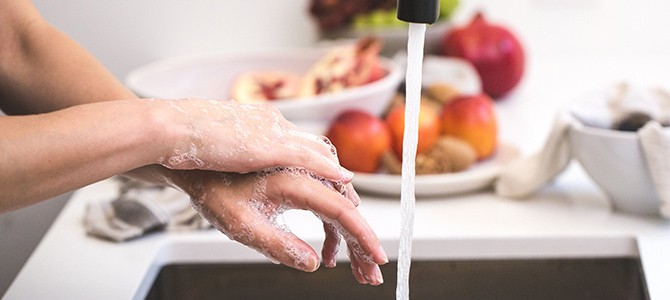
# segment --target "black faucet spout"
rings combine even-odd
[[[420,23],[431,24],[437,21],[439,14],[439,0],[398,0],[397,5],[397,18],[403,21],[413,23]]]

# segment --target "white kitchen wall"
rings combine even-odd
[[[318,39],[318,33],[306,10],[310,0],[248,0],[244,1],[204,0],[146,0],[142,1],[120,0],[61,0],[36,0],[35,3],[47,19],[86,47],[120,78],[139,65],[167,57],[207,52],[234,52],[263,47],[289,47],[309,45]],[[529,54],[541,56],[550,55],[596,56],[609,55],[662,55],[670,51],[670,19],[666,14],[670,9],[670,1],[656,0],[629,1],[625,0],[461,0],[461,6],[455,22],[462,23],[469,19],[476,10],[483,10],[490,20],[510,26],[525,43]]]
[[[34,1],[44,16],[56,26],[86,47],[97,57],[116,75],[121,78],[131,69],[141,64],[168,57],[198,53],[243,51],[249,49],[264,47],[278,47],[301,46],[311,44],[316,38],[316,30],[307,13],[308,0],[248,0],[242,1],[220,0],[145,0],[141,1],[127,0],[60,0],[39,0]]]

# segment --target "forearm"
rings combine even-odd
[[[157,163],[171,150],[172,130],[166,130],[166,124],[171,121],[169,111],[162,102],[146,100],[127,100],[81,105],[51,113],[39,115],[6,117],[0,118],[0,170],[0,195],[0,211],[22,207],[39,201],[145,165]]]
[[[0,192],[6,200],[0,210],[27,205],[54,195],[121,173],[139,178],[162,182],[168,179],[165,168],[155,166],[158,162],[172,169],[199,169],[245,173],[277,166],[296,166],[306,168],[329,180],[348,182],[353,174],[341,168],[332,154],[332,146],[321,138],[300,132],[276,110],[268,106],[245,105],[232,102],[202,101],[152,101],[156,105],[171,108],[171,119],[160,126],[151,123],[152,115],[144,115],[148,100],[112,101],[108,100],[136,98],[84,49],[46,23],[28,0],[0,0],[0,108],[11,114],[25,114],[29,116],[0,117]],[[156,158],[156,151],[169,151],[171,156],[166,162]],[[155,128],[162,128],[165,132],[156,132]]]
[[[82,47],[46,22],[36,10],[30,1],[20,0],[0,0],[0,108],[8,114],[29,114],[49,112],[79,104],[110,100],[135,98],[135,96],[126,88],[89,53]]]
[[[0,118],[1,147],[0,165],[4,171],[0,175],[0,189],[4,195],[5,203],[0,204],[0,211],[13,207],[24,206],[46,198],[125,171],[130,167],[137,168],[137,163],[145,159],[139,157],[127,156],[117,159],[115,155],[95,156],[101,150],[111,150],[121,146],[125,139],[138,139],[137,133],[126,130],[115,130],[133,126],[126,117],[139,111],[113,113],[109,111],[98,120],[96,114],[80,115],[75,112],[90,110],[85,107],[72,110],[25,118]],[[81,104],[120,99],[131,99],[136,97],[81,46],[47,23],[31,3],[25,0],[0,0],[0,109],[11,115],[22,115],[46,113]],[[161,178],[162,168],[140,168],[132,171],[127,175],[149,179]],[[102,146],[90,139],[100,131],[111,133],[120,133],[122,137],[110,137]],[[9,153],[9,145],[14,150],[27,153],[17,161],[18,152]],[[9,188],[22,193],[8,198]],[[144,128],[145,124],[134,124],[133,130]],[[114,151],[115,154],[131,154],[124,151]],[[87,155],[89,159],[83,159],[82,154]],[[21,203],[21,199],[28,199],[26,203]],[[49,159],[41,158],[47,153]],[[21,190],[24,185],[30,188]],[[10,169],[5,163],[12,164]],[[115,117],[123,120],[111,120]],[[155,144],[147,148],[155,148]]]

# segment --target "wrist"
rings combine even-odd
[[[151,130],[146,134],[151,148],[155,149],[155,155],[150,163],[165,165],[171,156],[185,150],[181,149],[190,142],[191,135],[187,118],[184,117],[184,113],[178,111],[173,106],[172,100],[161,100],[150,99],[142,101],[147,101],[148,105],[148,110],[146,114]]]
[[[157,164],[147,165],[124,173],[123,176],[147,182],[153,184],[158,184],[174,188],[182,191],[190,195],[196,192],[194,185],[194,179],[198,177],[197,173],[202,172],[197,170],[172,170]],[[202,187],[202,184],[197,185]]]

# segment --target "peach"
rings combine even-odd
[[[434,143],[438,140],[441,132],[439,115],[437,111],[422,102],[420,107],[418,137],[417,154],[423,153],[432,147]],[[390,129],[392,136],[392,148],[395,153],[400,159],[402,158],[403,140],[405,121],[405,105],[401,104],[390,110],[385,119]]]
[[[447,135],[451,135],[462,139],[470,144],[475,150],[478,160],[486,158],[492,155],[497,148],[497,121],[493,101],[490,97],[485,94],[479,94],[477,95],[462,95],[457,97],[443,106],[441,113],[442,132]]]
[[[355,109],[351,109],[343,112],[331,123],[326,135],[337,149],[337,156],[342,166],[354,172],[361,172],[374,173],[379,169],[383,153],[389,151],[391,142],[391,134],[386,124],[379,118],[367,112]]]

